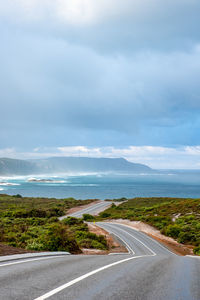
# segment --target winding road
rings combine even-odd
[[[77,218],[81,218],[83,215],[84,214],[90,214],[94,215],[97,214],[102,211],[109,207],[111,204],[110,202],[101,200],[103,201],[96,204],[89,206],[86,208],[80,210],[76,212],[63,216],[59,217],[59,220],[62,220],[68,217],[68,216],[72,216]]]
[[[119,224],[100,222],[98,225],[120,238],[126,246],[129,252],[128,254],[108,255],[73,255],[33,258],[0,263],[0,299],[5,300],[15,299],[16,300],[26,300],[61,299],[64,300],[111,299],[152,300],[200,300],[200,259],[197,257],[183,257],[175,255],[163,246],[143,233],[137,231],[130,227]]]

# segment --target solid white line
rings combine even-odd
[[[134,236],[128,232],[118,227],[118,230],[122,231],[129,235],[133,238],[139,242],[151,252],[154,256],[157,255],[155,252],[144,243]],[[111,226],[112,229],[112,225],[109,224],[108,226]]]
[[[188,257],[199,259],[200,259],[200,256],[190,255],[185,255]]]
[[[125,259],[115,262],[92,271],[77,278],[65,284],[60,286],[61,287],[56,288],[49,292],[33,300],[44,300],[69,287],[76,283],[85,279],[99,272],[114,266],[130,260],[143,257],[150,257],[158,255],[146,245],[138,239],[129,233],[118,227],[116,228],[126,233],[139,242],[151,252],[152,254],[147,255],[135,256]],[[112,227],[112,225],[105,223],[108,227]],[[129,250],[130,248],[132,252],[133,251],[131,247],[128,244]],[[122,238],[120,237],[119,237],[120,239]]]
[[[176,256],[178,255],[174,253],[167,248],[165,247],[153,238],[147,235],[146,233],[132,227],[128,225],[119,223],[111,222],[111,224],[117,224],[122,226],[127,227],[133,230],[133,231],[137,231],[141,233],[142,234],[144,234],[146,238],[152,241],[157,244],[162,248],[172,254]]]
[[[34,299],[35,300],[43,300],[48,298],[54,295],[71,286],[97,273],[114,266],[128,261],[131,260],[138,258],[145,257],[149,257],[154,255],[143,255],[141,256],[136,256],[121,260],[114,263],[109,264],[92,271],[81,276],[64,284],[59,287],[54,289],[47,293],[39,297]]]
[[[135,254],[134,250],[129,246],[131,245],[127,245],[129,244],[122,238],[117,234],[110,230],[104,227],[102,226],[104,225],[96,225],[102,228],[110,233],[112,233],[116,236],[121,240],[122,240],[124,244],[125,244],[128,251],[128,254],[134,254]],[[127,254],[127,253],[118,253],[121,254]],[[108,254],[110,255],[114,254],[112,253]]]
[[[18,264],[25,263],[35,261],[50,259],[59,258],[63,258],[63,256],[59,256],[61,255],[57,256],[45,257],[37,258],[22,260],[18,261],[4,264],[1,264],[0,267],[2,267]]]

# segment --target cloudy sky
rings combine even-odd
[[[141,162],[157,168],[200,168],[200,20],[200,0],[194,0],[69,0],[0,0],[0,149],[0,156],[25,158],[58,155],[66,155],[124,157],[132,161]]]

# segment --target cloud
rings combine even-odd
[[[1,129],[0,138],[2,147],[7,148],[17,147],[25,151],[38,147],[79,146],[98,148],[112,146],[117,149],[121,147],[125,149],[132,144],[139,146],[149,145],[171,148],[183,145],[198,145],[200,140],[200,88],[199,84],[200,72],[200,32],[198,28],[200,3],[196,0],[170,0],[164,3],[158,0],[100,0],[64,0],[9,0],[0,2],[0,13],[1,17],[0,28],[1,37],[0,60],[0,88],[1,114],[0,123]]]
[[[189,53],[181,52],[175,52],[166,54],[146,51],[134,54],[131,58],[121,55],[113,57],[98,54],[89,48],[72,45],[62,40],[44,40],[37,37],[28,37],[20,35],[13,39],[12,33],[4,38],[4,47],[0,51],[1,68],[0,72],[1,82],[1,97],[2,101],[1,110],[2,114],[0,122],[2,130],[7,132],[16,130],[25,137],[32,135],[34,143],[30,146],[37,147],[34,136],[36,131],[40,130],[40,134],[44,135],[44,126],[49,132],[54,131],[57,138],[61,133],[67,137],[71,132],[79,131],[71,136],[79,135],[80,131],[87,130],[89,135],[95,131],[99,133],[91,135],[95,144],[99,141],[98,134],[102,136],[102,143],[107,139],[105,131],[109,132],[110,144],[115,143],[115,134],[126,136],[126,144],[131,144],[131,140],[135,138],[135,143],[147,143],[152,144],[159,143],[162,138],[166,140],[166,144],[174,143],[185,144],[188,139],[188,134],[192,135],[190,130],[191,126],[199,126],[200,90],[198,79],[200,75],[200,48],[196,45]],[[185,135],[180,135],[180,126],[186,126]],[[174,129],[170,136],[162,132],[170,129]],[[14,43],[13,47],[6,48],[5,43]],[[77,142],[72,140],[71,144],[83,142],[78,138]],[[149,132],[152,132],[152,140],[149,140]],[[43,139],[46,144],[47,135]],[[196,128],[193,134],[198,134]],[[2,136],[2,142],[7,138]],[[58,145],[62,143],[59,137]],[[51,141],[52,136],[48,135]],[[86,140],[86,145],[90,142]],[[156,132],[158,136],[154,136]]]
[[[164,2],[159,0],[95,0],[45,0],[41,1],[37,0],[9,0],[0,2],[0,14],[4,20],[26,31],[49,36],[62,38],[76,44],[89,46],[99,52],[121,52],[130,53],[135,49],[155,48],[160,49],[182,49],[183,46],[187,48],[193,46],[200,37],[200,33],[198,29],[200,4],[198,0],[169,0]]]

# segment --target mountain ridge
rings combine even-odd
[[[143,173],[141,172],[151,173],[153,170],[145,164],[133,163],[123,158],[103,158],[81,157],[52,157],[40,159],[30,159],[26,160],[9,158],[0,158],[0,175],[21,175],[44,174],[66,173],[71,172],[114,172]]]

